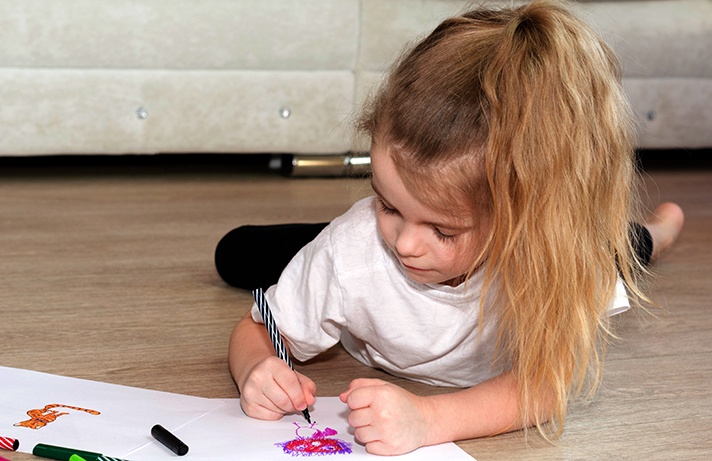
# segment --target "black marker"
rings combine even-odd
[[[176,454],[182,456],[188,453],[189,447],[167,430],[160,425],[155,425],[151,430],[152,436],[161,443]]]

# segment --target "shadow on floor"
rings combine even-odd
[[[60,176],[119,175],[191,174],[216,174],[220,175],[240,173],[278,175],[280,170],[269,167],[273,154],[202,154],[115,155],[57,155],[22,157],[0,157],[0,177],[17,176],[56,175]],[[704,149],[645,149],[637,151],[638,161],[644,171],[665,170],[712,170],[712,148]]]

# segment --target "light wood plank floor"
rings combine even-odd
[[[212,262],[214,247],[224,233],[241,224],[328,221],[371,192],[367,181],[356,179],[286,179],[260,169],[190,168],[177,168],[64,169],[0,171],[0,365],[159,390],[215,398],[239,397],[227,366],[227,344],[232,327],[251,305],[250,293],[228,287],[219,279]],[[616,320],[620,338],[609,348],[603,388],[592,401],[573,405],[563,437],[554,446],[543,442],[535,433],[526,442],[520,432],[458,444],[478,460],[712,460],[712,282],[712,169],[694,170],[651,170],[646,179],[647,202],[656,204],[664,200],[676,200],[686,211],[687,223],[679,242],[654,268],[659,273],[649,292],[658,305],[646,312],[628,312]],[[316,381],[320,395],[337,395],[357,376],[382,377],[421,394],[444,391],[397,379],[359,365],[338,346],[319,358],[298,367]],[[14,461],[36,459],[21,453],[1,452]]]

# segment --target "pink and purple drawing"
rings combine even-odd
[[[334,438],[329,437],[337,434],[336,430],[327,427],[322,431],[314,428],[316,422],[309,426],[303,427],[296,422],[293,423],[297,426],[296,434],[298,438],[284,442],[275,444],[281,447],[285,453],[294,456],[308,456],[336,454],[348,454],[352,453],[351,444]],[[312,433],[308,436],[299,433],[302,431],[311,431]]]

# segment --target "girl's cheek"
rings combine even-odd
[[[393,232],[393,226],[388,224],[388,220],[389,216],[384,216],[384,213],[379,213],[377,216],[377,225],[382,238],[387,244],[390,248],[392,246]]]

